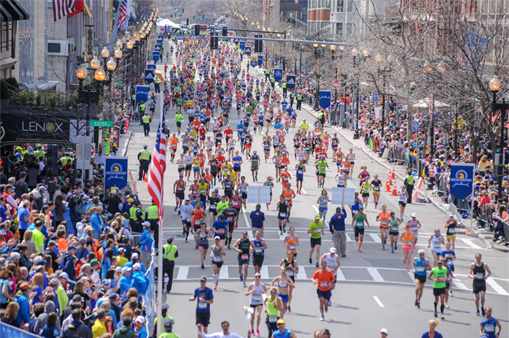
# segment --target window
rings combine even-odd
[[[336,35],[340,37],[342,37],[343,33],[343,23],[337,23],[336,26]]]
[[[59,43],[48,43],[48,53],[60,53],[61,51],[61,44]]]
[[[343,12],[344,10],[344,0],[337,0],[337,12]]]

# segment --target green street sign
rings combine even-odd
[[[90,120],[90,127],[113,127],[113,121],[106,121],[94,120]]]

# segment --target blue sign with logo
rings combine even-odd
[[[147,73],[149,74],[146,74],[144,78],[145,78],[145,82],[150,84],[151,83],[152,83],[154,79],[154,75],[151,73]]]
[[[241,50],[245,50],[246,46],[245,45],[245,41],[240,41],[239,43],[239,47]]]
[[[149,86],[141,85],[137,85],[136,88],[136,102],[146,102],[148,99]]]
[[[147,67],[147,69],[152,71],[155,70],[156,70],[156,65],[154,64],[148,64]]]
[[[260,55],[258,57],[258,65],[261,66],[263,65],[263,57],[264,56]]]
[[[296,76],[294,75],[287,75],[287,87],[289,90],[293,90],[295,88],[296,84]]]
[[[474,176],[474,164],[463,164],[455,163],[450,165],[451,170],[450,181],[450,188],[451,194],[455,196],[459,199],[463,199],[472,194],[473,190]]]
[[[277,69],[274,69],[274,79],[278,82],[282,80],[283,74],[283,70],[279,68],[275,68]]]
[[[319,94],[319,104],[321,108],[329,108],[331,103],[331,91],[320,91]]]
[[[238,38],[234,38],[233,41],[235,44],[239,44],[240,40]]]
[[[250,54],[251,56],[251,47],[249,46],[245,46],[245,54],[249,56]],[[244,43],[245,45],[245,42]]]
[[[105,165],[105,186],[111,190],[120,190],[126,187],[128,183],[128,157],[107,157]]]
[[[160,54],[159,51],[153,51],[152,54],[152,58],[154,61],[155,62],[159,61]]]
[[[373,93],[372,96],[372,101],[377,101],[378,100],[378,96],[377,93]]]
[[[252,67],[256,67],[258,63],[258,57],[254,56],[253,55],[250,59],[250,64]]]

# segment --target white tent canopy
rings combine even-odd
[[[431,100],[430,98],[426,98],[422,100],[419,100],[417,103],[413,105],[413,108],[429,108],[430,106]],[[433,104],[434,106],[434,108],[441,108],[450,107],[449,105],[440,101],[434,100]]]
[[[168,19],[158,19],[156,25],[157,23],[158,31],[160,32],[164,32],[166,26],[168,26],[172,28],[180,28],[180,25],[179,25]]]

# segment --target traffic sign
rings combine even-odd
[[[339,81],[335,80],[337,81],[333,81],[332,84],[332,88],[335,89],[340,89],[341,85]]]
[[[90,120],[90,127],[113,127],[113,121],[106,121],[94,120]]]
[[[120,89],[116,89],[115,92],[115,96],[118,100],[119,98],[120,100],[121,96],[122,93]]]

